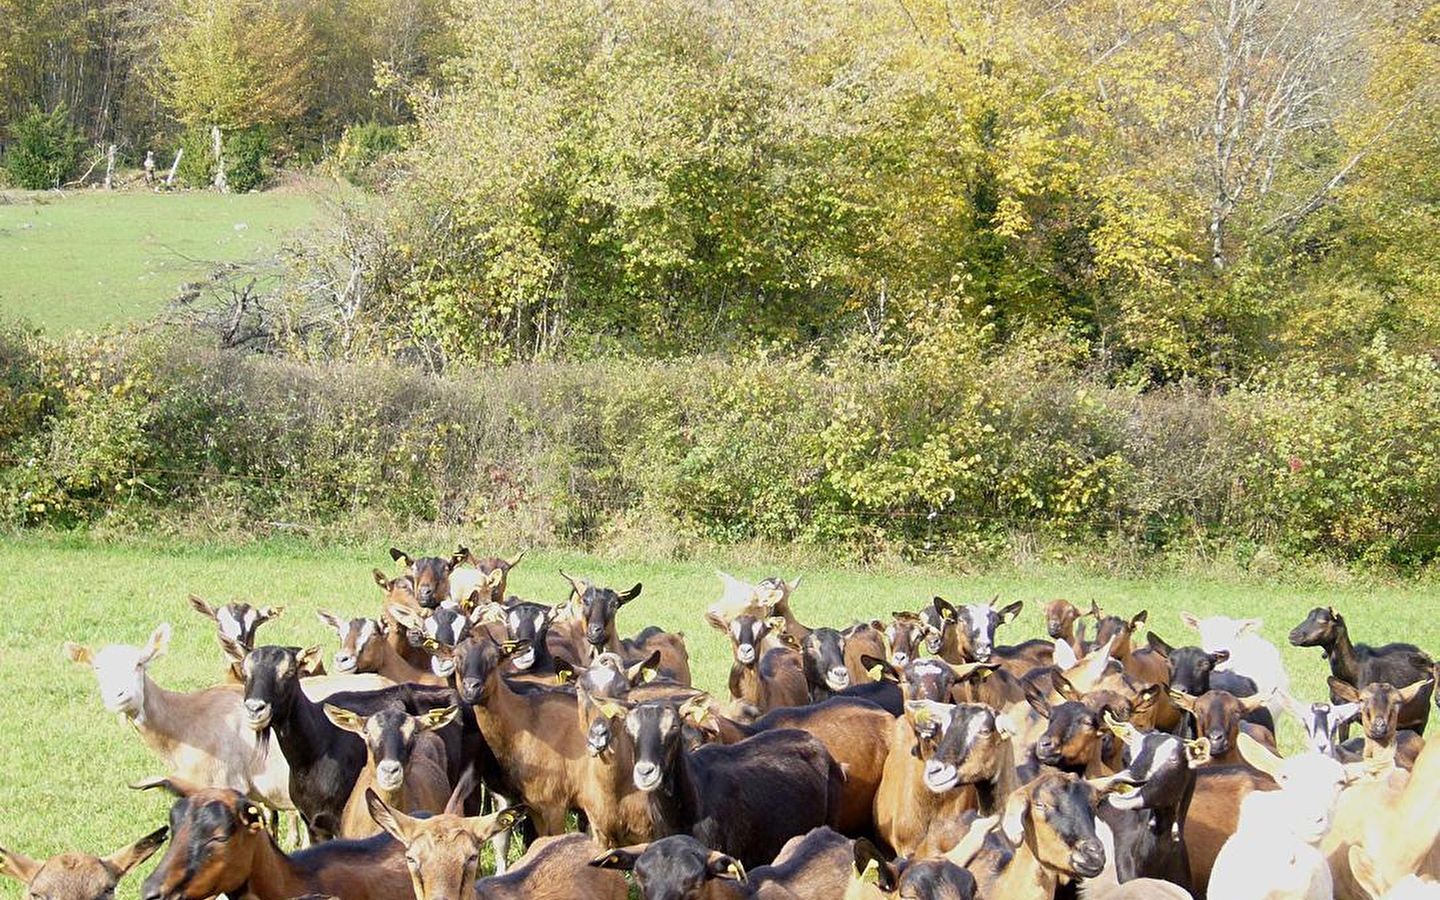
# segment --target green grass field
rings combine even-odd
[[[336,639],[315,620],[315,609],[375,616],[381,596],[369,577],[372,567],[394,572],[381,539],[371,549],[319,549],[293,544],[262,544],[241,549],[105,545],[78,539],[23,535],[0,544],[0,571],[4,571],[5,625],[0,630],[0,682],[6,692],[0,715],[0,845],[40,857],[65,849],[110,852],[164,823],[168,804],[163,797],[128,791],[125,783],[160,772],[128,725],[103,711],[91,672],[64,659],[60,646],[67,638],[92,645],[142,643],[160,621],[174,624],[170,651],[152,666],[152,676],[167,688],[197,688],[217,682],[223,665],[211,624],[189,609],[185,597],[192,592],[214,602],[237,598],[287,606],[284,616],[261,631],[268,643],[323,644],[328,660]],[[1175,576],[1142,581],[1079,576],[1058,570],[1036,574],[972,577],[832,569],[806,571],[793,603],[803,621],[836,624],[918,606],[936,593],[958,602],[1000,596],[1027,601],[1022,618],[1000,634],[1011,640],[1042,633],[1037,604],[1058,595],[1128,613],[1148,608],[1155,629],[1174,644],[1187,643],[1176,611],[1262,616],[1265,636],[1282,646],[1298,694],[1319,698],[1327,671],[1317,652],[1290,649],[1283,636],[1314,605],[1333,604],[1345,611],[1359,640],[1411,640],[1432,651],[1440,650],[1432,591],[1420,586],[1297,588],[1278,583],[1241,583]],[[645,593],[621,612],[621,632],[631,633],[652,622],[687,634],[697,686],[723,692],[728,659],[726,638],[702,625],[700,610],[720,594],[715,560],[651,564],[535,551],[512,574],[511,591],[528,598],[557,603],[567,595],[557,567],[622,588],[641,580]],[[752,581],[774,572],[762,559],[731,570]],[[15,881],[0,881],[0,896],[19,896]],[[133,897],[139,878],[134,876],[121,889]]]
[[[227,195],[199,191],[157,194],[142,190],[121,192],[11,193],[0,196],[0,317],[27,321],[53,334],[75,331],[96,332],[161,312],[183,283],[210,272],[214,263],[243,261],[275,248],[287,234],[315,221],[321,213],[322,182],[312,187],[286,187],[255,194]]]

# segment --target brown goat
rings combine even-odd
[[[626,900],[629,889],[624,877],[617,872],[588,866],[589,862],[605,852],[605,848],[582,834],[568,834],[561,836],[541,837],[531,844],[526,853],[507,874],[480,879],[475,885],[477,900],[610,900]]]
[[[1414,762],[1425,742],[1419,735],[1412,731],[1399,729],[1399,721],[1403,709],[1414,701],[1417,696],[1433,684],[1433,679],[1428,677],[1398,689],[1386,682],[1372,682],[1358,689],[1332,675],[1328,680],[1332,694],[1345,702],[1354,702],[1360,705],[1363,742],[1362,758],[1366,760],[1379,759],[1393,759],[1397,766],[1408,771],[1413,768]]]
[[[1095,809],[1104,789],[1070,773],[1049,772],[1017,789],[1006,802],[1001,822],[1002,832],[1015,848],[1013,857],[997,873],[988,866],[972,866],[981,887],[981,896],[1017,900],[1050,900],[1061,883],[1101,874],[1107,858],[1096,830]]]
[[[1191,867],[1191,891],[1197,898],[1206,896],[1211,871],[1221,848],[1238,827],[1241,801],[1252,792],[1278,790],[1278,786],[1271,777],[1247,765],[1234,766],[1207,766],[1195,769],[1196,781],[1194,794],[1183,824],[1185,844]]]
[[[219,607],[213,607],[198,596],[190,595],[188,599],[192,608],[215,623],[218,634],[229,638],[247,650],[254,650],[256,634],[260,626],[282,615],[285,607],[255,607],[242,602],[231,602]],[[242,684],[244,680],[237,664],[232,661],[226,671],[227,683]],[[323,667],[312,674],[324,674]]]
[[[924,848],[943,853],[959,837],[949,826],[959,823],[960,814],[978,807],[976,788],[972,785],[956,785],[942,790],[928,788],[925,779],[927,767],[942,738],[948,715],[942,720],[934,712],[930,701],[907,701],[905,715],[893,722],[890,743],[879,787],[875,796],[874,816],[877,833],[896,854],[914,856]]]
[[[448,681],[435,674],[427,663],[423,668],[415,665],[389,641],[383,621],[365,618],[345,620],[324,611],[318,611],[317,616],[321,623],[335,632],[341,644],[333,656],[335,670],[341,674],[354,674],[372,673],[380,675],[398,684],[409,683],[444,685]],[[424,648],[417,648],[416,659]]]
[[[367,765],[357,780],[342,814],[339,836],[349,838],[368,837],[380,831],[367,806],[366,795],[371,789],[388,805],[404,811],[438,813],[443,810],[450,793],[445,745],[441,739],[430,732],[454,721],[458,707],[436,709],[416,718],[400,710],[383,710],[368,717],[325,703],[325,715],[338,727],[356,734],[364,740],[367,750]]]
[[[707,622],[716,629],[725,632],[731,641],[734,659],[729,678],[730,695],[738,707],[753,710],[756,716],[780,707],[804,705],[809,702],[809,689],[800,652],[788,646],[762,650],[765,637],[776,632],[790,640],[784,619],[778,616],[765,619],[744,615],[728,623],[716,616],[707,616]],[[747,717],[737,712],[732,718],[742,719]]]
[[[377,825],[404,848],[413,888],[413,900],[457,900],[471,896],[477,878],[481,846],[500,832],[508,830],[526,813],[524,807],[510,807],[488,816],[463,817],[462,810],[473,783],[468,776],[463,778],[439,815],[423,819],[409,816],[389,806],[372,791],[366,792],[365,799],[368,811]]]
[[[15,879],[26,885],[28,897],[38,900],[111,900],[120,879],[151,856],[164,842],[169,827],[162,827],[130,845],[103,858],[75,852],[62,853],[40,862],[17,852],[0,848],[0,873]]]
[[[1170,692],[1172,702],[1195,717],[1196,736],[1207,738],[1210,748],[1210,765],[1240,765],[1244,763],[1239,751],[1238,735],[1243,732],[1272,751],[1277,752],[1274,734],[1268,728],[1243,720],[1245,716],[1263,707],[1265,698],[1256,695],[1241,698],[1224,691],[1211,690],[1197,698],[1176,690]]]
[[[360,841],[334,840],[288,855],[282,851],[264,827],[262,810],[239,792],[227,789],[204,789],[171,779],[150,779],[133,786],[141,789],[161,787],[178,797],[170,812],[172,835],[166,852],[141,889],[144,900],[205,900],[223,893],[263,900],[285,900],[307,894],[326,894],[345,900],[391,900],[405,896],[410,884],[402,846],[386,834]]]
[[[502,605],[506,598],[509,572],[520,563],[525,555],[525,550],[510,559],[495,557],[478,558],[469,548],[462,545],[457,549],[455,557],[459,563],[450,572],[450,585],[452,597],[478,599],[478,605],[488,604]],[[473,598],[476,591],[480,592],[479,598]]]

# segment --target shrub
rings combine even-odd
[[[245,192],[261,186],[267,178],[266,164],[268,160],[269,140],[263,129],[252,128],[227,133],[222,136],[222,149],[227,165],[226,173],[228,188],[234,192]],[[179,176],[192,188],[208,188],[213,184],[216,171],[213,149],[213,142],[209,129],[191,128],[182,135],[181,146],[184,151],[178,171]]]
[[[83,143],[82,134],[70,121],[68,108],[63,103],[50,113],[37,109],[10,126],[11,143],[4,160],[11,179],[17,186],[35,190],[56,188],[78,171]]]
[[[382,159],[403,149],[402,132],[400,126],[384,125],[373,121],[348,126],[334,153],[334,162],[342,175],[356,184],[372,184],[377,180],[372,170]]]

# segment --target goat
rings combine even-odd
[[[1012,856],[997,872],[993,864],[970,866],[980,884],[980,896],[1021,900],[1050,900],[1063,882],[1100,875],[1106,863],[1105,849],[1096,832],[1095,807],[1108,788],[1095,785],[1071,773],[1047,772],[1017,789],[1006,801],[1000,830],[1015,849]]]
[[[1270,776],[1247,764],[1224,766],[1200,766],[1194,769],[1195,789],[1182,826],[1183,837],[1190,864],[1190,889],[1196,897],[1205,897],[1215,860],[1224,844],[1235,832],[1238,826],[1240,808],[1245,798],[1252,793],[1274,791],[1279,788]]]
[[[931,633],[930,644],[931,652],[954,664],[969,662],[987,662],[995,655],[1017,677],[1033,668],[1051,664],[1053,657],[1053,645],[1045,641],[1036,640],[1013,646],[995,645],[997,627],[1013,621],[1023,608],[1023,601],[1017,601],[998,609],[991,603],[969,604],[957,608],[938,596],[920,613]]]
[[[896,667],[902,669],[912,660],[920,657],[926,632],[924,622],[918,613],[902,611],[892,612],[891,624],[886,625],[878,621],[872,623],[872,627],[882,631],[888,645],[888,653],[886,659]]]
[[[1129,704],[1106,690],[1082,696],[1063,676],[1056,675],[1054,681],[1063,702],[1053,705],[1034,682],[1026,686],[1026,699],[1033,711],[1046,721],[1046,727],[1033,748],[1034,757],[1039,764],[1091,777],[1112,773],[1117,769],[1121,747],[1102,726],[1103,717],[1107,712],[1121,718],[1129,718]]]
[[[472,619],[457,607],[442,606],[432,611],[423,609],[417,611],[404,606],[394,606],[387,611],[400,627],[408,632],[407,640],[417,641],[419,646],[429,653],[427,663],[433,675],[448,680],[453,673],[453,657],[449,654],[437,652],[443,648],[453,648],[468,636],[472,629]]]
[[[511,676],[527,676],[537,679],[552,678],[557,674],[556,661],[548,641],[548,633],[560,610],[543,604],[521,601],[504,607],[503,616],[506,640],[513,642],[524,642],[528,645],[526,650],[511,657],[508,664],[515,669]]]
[[[1385,682],[1370,682],[1360,690],[1332,675],[1329,680],[1332,693],[1343,701],[1359,704],[1362,734],[1359,750],[1362,759],[1393,759],[1400,768],[1410,770],[1425,741],[1416,732],[1399,728],[1399,722],[1403,709],[1412,704],[1416,697],[1426,693],[1434,686],[1430,675],[1400,690]],[[1347,745],[1341,749],[1353,753],[1353,749]]]
[[[1415,875],[1409,875],[1390,886],[1363,848],[1353,846],[1349,852],[1350,870],[1358,888],[1365,896],[1356,895],[1361,900],[1440,900],[1440,884],[1433,879],[1423,879]]]
[[[946,759],[933,758],[948,733],[953,730],[957,716],[968,724],[971,719],[969,706],[959,713],[960,707],[927,701],[907,701],[905,716],[894,722],[883,772],[874,803],[875,828],[885,843],[899,855],[912,856],[927,851],[938,853],[950,849],[964,834],[955,830],[961,825],[960,814],[978,806],[976,782],[983,778],[978,766],[966,766],[952,754]],[[963,732],[952,733],[952,742],[966,738]]]
[[[589,866],[589,862],[605,849],[583,834],[567,834],[562,836],[541,837],[529,845],[525,854],[507,874],[480,879],[474,886],[477,900],[610,900],[626,900],[630,892],[624,878],[617,873]]]
[[[1200,648],[1208,653],[1217,654],[1224,650],[1226,658],[1217,662],[1216,671],[1235,673],[1250,678],[1255,684],[1256,690],[1251,692],[1262,696],[1269,715],[1269,721],[1251,719],[1273,730],[1283,707],[1282,693],[1290,691],[1290,681],[1277,648],[1258,634],[1263,622],[1259,619],[1235,619],[1223,616],[1213,616],[1202,619],[1183,611],[1180,616],[1183,623],[1200,634]],[[1221,684],[1213,686],[1241,696],[1245,694]]]
[[[416,718],[401,710],[382,710],[370,716],[364,716],[326,703],[324,713],[337,727],[359,735],[367,747],[367,765],[357,781],[343,810],[339,836],[349,838],[369,837],[380,830],[367,807],[366,796],[373,789],[384,802],[401,810],[437,813],[443,811],[450,792],[444,743],[428,731],[448,725],[456,717],[456,707],[437,709]]]
[[[1208,652],[1198,647],[1172,647],[1152,631],[1146,635],[1150,650],[1165,661],[1168,669],[1168,689],[1198,697],[1212,690],[1223,690],[1237,697],[1249,697],[1257,695],[1258,691],[1255,681],[1243,675],[1218,669],[1230,658],[1227,650]],[[1174,718],[1158,710],[1156,717],[1157,725],[1173,729],[1184,722],[1184,712],[1174,705],[1171,694],[1167,693],[1161,695],[1163,705],[1174,712]],[[1270,708],[1267,704],[1264,709],[1258,709],[1248,715],[1247,720],[1268,728],[1273,732],[1275,724]]]
[[[1131,786],[1133,790],[1110,793],[1099,814],[1112,831],[1119,849],[1107,848],[1120,882],[1143,878],[1161,878],[1186,889],[1191,886],[1191,869],[1185,834],[1185,825],[1197,783],[1193,768],[1208,756],[1208,742],[1203,738],[1188,742],[1176,736],[1157,732],[1142,733],[1130,724],[1117,722],[1108,718],[1107,727],[1124,742],[1124,766],[1103,783],[1113,786]]]
[[[946,858],[889,861],[869,841],[859,840],[854,843],[854,862],[843,900],[881,900],[893,896],[903,897],[907,900],[975,900],[977,888],[975,877],[966,869]]]
[[[809,691],[801,655],[790,647],[776,647],[762,652],[763,640],[773,630],[785,634],[785,623],[782,617],[758,618],[746,614],[728,623],[716,617],[707,617],[707,623],[730,636],[734,658],[729,679],[730,695],[737,705],[751,708],[758,715],[780,707],[805,705],[809,700]]]
[[[820,825],[834,825],[839,813],[844,774],[817,738],[794,729],[767,731],[732,745],[709,744],[689,752],[682,747],[682,724],[687,710],[671,701],[647,701],[624,713],[624,728],[634,747],[633,783],[638,790],[652,795],[657,836],[688,832],[705,844],[733,856],[750,867],[771,861],[788,839]]]
[[[1346,703],[1340,704],[1320,703],[1306,704],[1287,694],[1283,696],[1285,707],[1301,724],[1311,749],[1329,756],[1337,756],[1346,724],[1358,717],[1360,710],[1359,703]]]
[[[524,807],[509,807],[487,816],[463,817],[463,807],[474,783],[467,776],[458,784],[438,815],[422,818],[410,816],[389,805],[373,791],[366,790],[364,800],[368,813],[378,828],[402,846],[413,888],[413,900],[453,900],[471,895],[477,878],[481,845],[511,828],[526,812]]]
[[[662,655],[658,673],[684,685],[691,684],[689,656],[682,633],[670,634],[655,626],[648,627],[631,639],[620,639],[617,629],[616,619],[619,609],[640,595],[643,585],[638,583],[622,593],[607,587],[597,588],[592,582],[571,577],[562,570],[561,574],[572,586],[572,601],[577,603],[585,623],[584,635],[593,655],[606,651],[617,653],[627,660],[645,658],[654,650],[659,649]]]
[[[800,641],[799,646],[810,702],[823,701],[851,686],[850,672],[846,664],[846,637],[838,630],[826,627],[814,628]]]
[[[1320,647],[1335,679],[1358,689],[1375,682],[1385,682],[1394,685],[1409,685],[1431,676],[1433,659],[1413,644],[1395,643],[1375,647],[1351,643],[1344,617],[1332,607],[1316,607],[1289,635],[1290,644],[1299,647]],[[1433,681],[1431,687],[1408,699],[1400,714],[1399,727],[1423,735],[1428,720]],[[1345,700],[1336,693],[1332,682],[1332,702],[1341,703]]]
[[[342,900],[390,900],[405,896],[410,886],[402,846],[385,834],[359,841],[333,840],[287,856],[265,829],[261,810],[240,792],[222,788],[201,788],[175,779],[155,778],[131,786],[140,789],[163,788],[177,798],[170,811],[171,840],[165,854],[142,885],[142,900],[205,900],[221,894],[265,900],[285,900],[307,894],[331,895]]]
[[[375,673],[396,683],[445,684],[447,680],[434,672],[430,666],[418,667],[396,651],[393,645],[385,639],[385,627],[381,621],[365,618],[345,620],[322,610],[316,614],[322,624],[333,630],[339,638],[340,646],[334,653],[333,661],[337,673]]]
[[[830,829],[821,827],[789,840],[773,863],[746,871],[735,858],[711,849],[688,835],[669,836],[647,844],[614,849],[601,854],[590,863],[597,868],[632,871],[642,900],[804,900],[831,900],[844,891],[848,878],[845,872],[852,854],[852,842]]]
[[[166,691],[148,677],[148,665],[167,650],[172,628],[167,622],[158,626],[142,649],[113,644],[96,652],[68,640],[63,647],[69,659],[93,669],[106,710],[124,715],[135,727],[143,743],[166,764],[167,770],[177,778],[209,787],[228,787],[255,795],[274,811],[295,809],[289,790],[290,768],[273,736],[259,737],[246,724],[240,692],[232,687],[217,687],[189,693]]]
[[[26,886],[28,897],[36,900],[112,900],[119,880],[151,856],[164,842],[169,827],[162,827],[129,845],[103,858],[76,852],[65,852],[39,862],[23,854],[0,847],[0,873],[15,879]]]
[[[818,704],[774,710],[750,724],[723,721],[702,704],[692,704],[685,715],[704,732],[714,728],[723,743],[734,743],[768,730],[797,729],[817,737],[846,774],[835,828],[848,835],[867,835],[875,833],[874,808],[891,745],[894,718],[886,711],[864,700],[836,697]]]
[[[1063,641],[1077,658],[1085,655],[1086,648],[1083,636],[1077,634],[1077,624],[1084,614],[1068,600],[1057,598],[1046,604],[1043,611],[1046,624],[1046,632],[1049,639]]]
[[[1251,793],[1242,801],[1236,830],[1220,849],[1208,880],[1207,897],[1217,900],[1328,900],[1333,896],[1332,870],[1318,847],[1329,828],[1335,805],[1348,779],[1345,767],[1334,759],[1312,752],[1281,759],[1244,733],[1238,739],[1241,754],[1250,765],[1274,778],[1280,791]]]
[[[363,739],[331,723],[318,703],[303,692],[299,676],[306,659],[319,654],[319,647],[304,648],[263,646],[243,656],[245,723],[259,735],[274,734],[290,767],[290,793],[314,840],[325,840],[336,835],[355,782],[365,767],[367,752]],[[438,705],[451,705],[449,690],[399,685],[384,690],[330,695],[331,704],[370,714],[383,709],[401,709],[416,715]],[[460,736],[447,729],[447,746],[454,739],[454,766],[461,759]],[[237,656],[244,652],[232,643],[226,650]]]
[[[1272,751],[1276,750],[1274,733],[1262,726],[1243,720],[1244,716],[1254,712],[1263,706],[1263,700],[1257,696],[1238,698],[1225,691],[1211,690],[1196,698],[1181,691],[1171,690],[1170,695],[1177,706],[1194,716],[1196,734],[1207,739],[1209,744],[1210,762],[1214,764],[1242,764],[1237,741],[1238,734],[1242,731]]]
[[[406,573],[412,580],[414,596],[420,607],[433,610],[452,598],[450,575],[453,569],[467,557],[459,551],[448,558],[432,557],[413,558],[402,550],[392,547],[389,552],[393,560],[404,564]]]
[[[469,637],[454,648],[455,672],[462,701],[472,706],[477,723],[493,751],[507,783],[522,794],[538,833],[545,835],[562,833],[567,811],[580,808],[580,786],[583,775],[584,739],[573,725],[577,703],[573,690],[512,683],[501,674],[506,660],[527,650],[525,643],[499,645],[486,631]]]
[[[477,558],[467,547],[461,545],[456,552],[457,564],[451,568],[449,575],[451,597],[470,598],[479,592],[481,605],[488,603],[502,605],[505,599],[509,573],[526,556],[524,550],[509,559],[494,557]]]
[[[256,635],[260,626],[280,616],[284,611],[284,607],[255,607],[239,601],[231,602],[218,607],[212,607],[198,596],[189,595],[189,604],[199,613],[212,621],[216,626],[218,634],[226,636],[247,650],[254,649]],[[242,680],[237,666],[232,663],[227,670],[227,680],[238,685]],[[313,674],[324,674],[322,668]]]

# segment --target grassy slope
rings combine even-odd
[[[239,597],[288,607],[285,616],[261,632],[269,642],[325,645],[328,657],[335,639],[314,620],[315,609],[375,615],[379,594],[368,574],[374,566],[393,571],[381,541],[371,550],[318,550],[290,545],[264,545],[243,549],[141,549],[28,537],[0,544],[7,621],[0,631],[0,682],[7,690],[0,714],[0,844],[38,856],[70,848],[108,853],[165,821],[166,800],[125,790],[125,783],[159,771],[127,726],[102,710],[91,673],[64,660],[59,646],[68,638],[98,646],[108,642],[139,644],[161,620],[176,626],[170,653],[152,666],[153,677],[168,688],[197,688],[217,681],[221,665],[211,626],[188,608],[184,598],[191,591],[214,601]],[[1315,589],[1177,578],[1137,581],[1074,576],[1064,572],[976,577],[812,569],[794,598],[798,613],[808,622],[836,623],[918,605],[935,592],[957,601],[1000,595],[1028,601],[1012,639],[1041,633],[1037,602],[1060,595],[1130,613],[1147,607],[1158,631],[1175,644],[1185,641],[1175,611],[1263,616],[1266,636],[1283,645],[1285,631],[1313,605],[1331,603],[1345,610],[1361,640],[1413,640],[1430,650],[1440,650],[1428,590],[1418,587]],[[622,588],[643,580],[645,593],[621,613],[622,632],[631,633],[652,622],[688,633],[697,685],[723,691],[728,650],[723,637],[702,625],[697,611],[719,594],[711,561],[656,564],[594,559],[574,554],[532,553],[516,571],[510,587],[522,596],[556,603],[565,595],[557,566]],[[1318,698],[1326,671],[1317,653],[1296,650],[1282,646],[1299,694]],[[735,569],[741,577],[762,578],[770,567],[761,564]],[[0,896],[18,896],[14,882],[2,881]],[[121,887],[132,893],[138,880]]]
[[[254,194],[223,195],[207,192],[157,194],[145,191],[14,194],[18,202],[0,203],[0,314],[9,319],[23,319],[51,332],[96,331],[159,313],[183,283],[209,271],[213,262],[243,261],[273,248],[290,232],[317,219],[320,197],[308,188],[286,188]]]

